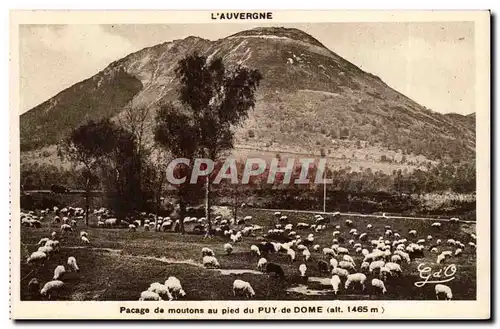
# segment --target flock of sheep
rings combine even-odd
[[[225,219],[220,216],[213,218],[213,234],[228,240],[223,244],[224,254],[230,258],[235,247],[245,239],[261,239],[259,243],[251,244],[249,252],[258,259],[256,266],[261,271],[282,280],[287,276],[298,276],[301,283],[308,282],[310,268],[316,268],[320,275],[330,279],[333,295],[357,289],[364,292],[369,285],[372,294],[386,294],[392,282],[403,276],[403,269],[428,252],[435,254],[437,265],[460,256],[466,247],[476,250],[475,235],[471,234],[467,245],[456,239],[442,241],[431,236],[421,237],[415,229],[410,229],[406,234],[394,231],[390,225],[386,225],[384,234],[379,236],[374,233],[372,224],[368,224],[362,230],[350,219],[343,221],[339,212],[329,215],[315,215],[309,223],[302,222],[291,224],[286,216],[277,211],[274,215],[274,226],[265,232],[262,226],[251,223],[253,219],[250,215],[240,219]],[[38,249],[30,254],[26,263],[41,267],[53,255],[59,253],[60,245],[58,238],[68,232],[74,231],[85,214],[83,208],[60,208],[40,210],[41,217],[54,213],[52,223],[61,224],[59,232],[53,231],[49,237],[42,238],[37,245]],[[65,272],[80,272],[75,256],[69,256],[66,262],[55,266],[53,279],[45,283],[42,288],[39,280],[35,276],[28,282],[28,289],[31,294],[51,299],[64,287]],[[147,290],[141,292],[139,300],[144,301],[157,300],[172,300],[186,297],[186,293],[177,277],[169,276],[164,283],[153,282]],[[146,231],[179,231],[179,220],[174,221],[169,217],[156,217],[151,214],[141,213],[139,219],[128,222],[121,221],[120,226],[135,232],[140,226]],[[233,283],[233,295],[245,298],[255,297],[255,291],[249,282],[237,279]],[[98,220],[97,227],[117,227],[117,221],[108,210],[103,208],[92,211]],[[207,246],[201,249],[201,261],[205,268],[221,268],[216,253]],[[41,227],[41,222],[34,211],[21,214],[21,225],[36,228]],[[442,284],[435,284],[436,299],[453,299],[453,293],[449,286]],[[194,230],[206,231],[206,218],[186,217],[183,224],[194,224]],[[333,228],[331,244],[321,246],[316,240],[327,227]],[[295,273],[286,273],[278,261],[285,256],[289,265],[296,268]],[[80,231],[80,239],[82,244],[90,244],[88,232]],[[432,230],[439,232],[441,228],[441,221],[430,224]],[[458,218],[449,219],[449,223],[458,223]],[[305,232],[304,236],[299,235],[298,231]]]
[[[374,225],[368,224],[363,232],[359,232],[352,220],[346,219],[342,226],[340,213],[334,213],[330,221],[321,215],[314,215],[313,224],[300,222],[295,225],[287,222],[289,218],[276,211],[277,224],[263,236],[264,241],[250,246],[250,252],[261,258],[257,262],[258,269],[282,279],[285,278],[285,272],[279,264],[268,261],[273,253],[284,253],[290,263],[299,262],[297,269],[302,280],[307,282],[309,265],[311,261],[311,254],[316,252],[316,258],[323,258],[316,262],[319,273],[332,275],[330,281],[334,295],[338,294],[342,285],[345,292],[357,287],[364,292],[369,282],[373,293],[387,293],[387,284],[403,276],[403,267],[408,266],[413,260],[423,257],[426,250],[436,254],[436,263],[440,264],[453,257],[460,257],[465,247],[464,243],[454,239],[443,241],[434,238],[430,235],[419,240],[417,230],[409,229],[406,237],[392,230],[390,225],[386,225],[384,235],[368,240]],[[234,248],[232,244],[238,243],[250,232],[261,231],[261,226],[251,225],[235,232],[232,230],[224,231],[224,235],[229,237],[231,241],[224,244],[223,248],[226,254],[230,255]],[[308,230],[319,233],[333,222],[335,230],[332,234],[332,245],[323,247],[316,243],[314,233],[310,233],[303,239],[296,230]],[[248,281],[235,280],[233,286],[234,295],[253,297],[256,293]],[[205,246],[202,250],[203,265],[208,268],[221,267],[212,249]],[[435,284],[436,298],[451,300],[453,296],[452,288],[444,284]],[[471,233],[468,247],[476,250],[475,235]],[[430,225],[437,233],[441,228],[441,222],[435,222]],[[348,232],[350,238],[347,242],[340,234]],[[437,248],[456,248],[453,250],[445,250],[439,253]],[[457,223],[459,218],[450,218],[449,223]],[[360,256],[358,264],[350,254]],[[244,220],[247,223],[253,219],[248,215]],[[286,242],[278,242],[277,240],[289,240]]]

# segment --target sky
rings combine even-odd
[[[379,76],[385,83],[419,103],[437,112],[467,114],[475,112],[475,89],[474,26],[472,22],[443,22],[403,23],[325,23],[303,24],[273,24],[269,26],[293,27],[300,29],[316,38],[328,48],[365,71]],[[219,24],[161,25],[142,24],[136,25],[20,25],[20,109],[22,113],[45,101],[66,88],[97,73],[113,61],[143,48],[193,35],[211,40],[216,40],[243,30],[266,25],[262,24]]]

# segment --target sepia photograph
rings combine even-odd
[[[399,301],[399,312],[412,313],[405,302],[439,302],[427,311],[438,314],[437,306],[456,301],[481,302],[483,315],[489,314],[489,84],[489,18],[489,12],[463,12],[440,19],[439,13],[421,14],[420,19],[349,19],[308,21],[280,11],[238,12],[198,12],[199,22],[166,19],[126,23],[124,19],[92,20],[92,14],[80,12],[75,20],[36,20],[18,19],[15,25],[16,69],[12,120],[18,125],[18,136],[12,136],[17,151],[11,153],[12,168],[12,236],[14,287],[19,302],[36,302],[47,309],[56,302],[135,302],[117,306],[112,316],[166,312],[165,317],[205,317],[212,307],[213,317],[273,317],[276,313],[293,318],[308,312],[346,313],[354,317],[383,315],[387,301]],[[307,302],[326,302],[326,310],[310,309]],[[273,301],[290,301],[290,310],[276,306]],[[228,307],[253,302],[251,309]],[[198,308],[193,302],[213,302]],[[231,302],[217,309],[218,302]],[[457,307],[450,314],[461,313]]]

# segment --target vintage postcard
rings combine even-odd
[[[12,11],[10,17],[11,233],[11,317],[15,319],[372,319],[490,319],[490,11],[222,11]]]

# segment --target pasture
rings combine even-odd
[[[476,300],[476,250],[467,244],[474,241],[469,234],[475,233],[475,224],[454,223],[443,221],[440,228],[431,227],[432,221],[421,220],[361,217],[341,217],[330,221],[325,230],[317,233],[310,229],[296,229],[297,222],[314,223],[313,214],[284,212],[294,229],[304,240],[310,233],[314,233],[314,243],[322,247],[317,251],[311,250],[311,257],[306,263],[301,252],[295,248],[297,255],[295,262],[290,262],[284,252],[271,253],[267,260],[278,264],[284,269],[285,279],[275,278],[257,270],[258,255],[250,252],[250,246],[264,241],[276,241],[262,237],[277,223],[272,213],[248,208],[238,211],[238,217],[253,216],[249,223],[263,226],[263,231],[244,236],[240,242],[232,243],[228,237],[220,235],[209,238],[193,231],[194,224],[186,225],[186,233],[146,231],[141,226],[134,232],[121,228],[97,228],[97,218],[92,214],[89,228],[79,221],[76,229],[59,236],[60,251],[52,255],[43,265],[35,266],[26,262],[27,257],[38,248],[37,242],[54,231],[60,232],[60,224],[52,223],[53,213],[43,216],[38,212],[42,222],[42,228],[21,227],[21,300],[33,300],[27,289],[28,282],[35,277],[43,284],[52,279],[56,265],[65,264],[69,256],[75,256],[81,269],[79,273],[66,273],[64,291],[58,296],[59,300],[80,300],[134,301],[154,282],[164,282],[170,275],[179,278],[186,293],[185,300],[223,300],[242,299],[233,295],[232,284],[235,279],[247,280],[256,292],[253,299],[262,300],[366,300],[373,299],[396,300],[435,300],[434,284],[430,283],[418,288],[413,283],[423,280],[419,276],[418,265],[424,263],[445,280],[444,269],[451,264],[457,265],[454,279],[446,283],[453,291],[453,300]],[[387,294],[372,291],[370,283],[374,275],[368,274],[367,287],[363,292],[358,286],[346,292],[343,283],[336,296],[330,284],[331,274],[319,273],[318,260],[329,261],[329,257],[323,254],[322,249],[331,246],[336,225],[340,225],[339,245],[348,248],[358,270],[364,257],[347,242],[353,238],[348,232],[355,227],[359,233],[368,232],[368,241],[354,240],[365,248],[373,250],[370,240],[383,236],[387,239],[394,240],[383,235],[387,225],[411,242],[426,238],[424,257],[413,259],[410,264],[401,263],[403,274],[386,282]],[[461,255],[452,257],[441,264],[436,264],[437,253],[430,252],[429,248],[439,238],[443,242],[437,247],[439,252],[447,250],[454,252],[457,248],[445,242],[449,239],[459,240],[466,245]],[[220,269],[205,269],[201,263],[201,250],[204,246],[211,248],[220,264]],[[90,244],[83,244],[79,237],[80,230],[88,231]],[[308,279],[301,278],[298,268],[301,263],[306,264]],[[230,255],[226,255],[223,245],[230,242],[234,249]],[[417,230],[416,237],[408,236],[408,230]],[[232,230],[242,229],[245,225],[231,225]],[[352,225],[347,226],[346,219],[352,220]],[[372,224],[372,230],[366,230],[367,224]],[[428,235],[432,235],[432,241],[427,241]],[[429,280],[440,280],[435,277]],[[324,215],[330,219],[332,215]]]

